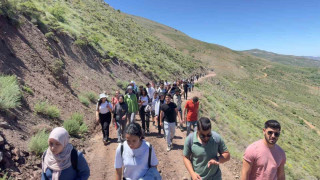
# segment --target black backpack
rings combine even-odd
[[[149,145],[149,150],[148,163],[148,167],[151,168],[152,167],[151,164],[151,160],[152,146],[150,143],[146,143]],[[123,143],[121,143],[121,158],[123,154],[123,152],[124,146],[123,148]]]
[[[77,171],[77,172],[79,171],[77,166],[78,162],[78,153],[76,149],[74,147],[71,152],[71,162],[73,169]],[[48,150],[46,150],[43,155],[42,160],[43,162],[46,155],[47,151]]]

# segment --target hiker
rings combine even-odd
[[[88,165],[82,153],[76,150],[69,142],[69,133],[62,127],[58,127],[53,129],[49,136],[48,141],[49,147],[44,153],[42,157],[42,169],[41,180],[49,180],[70,179],[78,179],[87,180],[90,175],[90,170]]]
[[[100,93],[100,97],[96,107],[96,120],[98,124],[100,122],[102,130],[103,136],[103,141],[106,145],[109,140],[109,128],[111,121],[112,104],[107,100],[108,96],[106,94],[102,93],[101,95]]]
[[[144,140],[143,133],[141,127],[138,123],[130,123],[126,130],[126,141],[118,146],[116,150],[115,161],[116,176],[116,180],[120,180],[124,179],[131,180],[137,180],[141,178],[146,180],[151,179],[157,179],[157,180],[161,179],[160,175],[157,171],[156,168],[159,163],[154,150],[152,146],[148,142]],[[155,178],[155,176],[152,178],[149,177],[150,173],[154,176],[156,172],[158,178]]]
[[[162,126],[163,116],[161,120],[160,118],[160,114],[161,106],[166,103],[165,99],[165,95],[164,93],[160,93],[160,96],[158,101],[156,101],[155,106],[155,115],[157,120],[158,132],[158,136],[156,137],[161,138],[161,128],[163,128]],[[164,132],[164,129],[163,130]]]
[[[187,101],[183,110],[183,120],[187,122],[187,136],[189,135],[191,130],[191,127],[192,125],[195,132],[196,130],[197,123],[199,111],[199,100],[196,96],[191,99],[193,100],[189,100]],[[187,117],[186,115],[187,113]]]
[[[173,97],[173,101],[177,106],[178,112],[182,118],[182,111],[181,107],[182,101],[181,94],[181,90],[177,88],[175,91],[175,93]],[[176,127],[179,128],[180,128],[181,132],[183,129],[183,123],[179,123],[179,127],[178,125],[178,123],[176,120]]]
[[[183,84],[183,91],[184,99],[187,100],[188,94],[188,86],[187,81],[184,81]]]
[[[160,119],[163,119],[164,123],[163,122],[164,128],[165,136],[167,143],[167,151],[170,151],[173,146],[173,140],[175,133],[175,125],[177,117],[177,113],[180,121],[181,122],[182,120],[180,115],[178,112],[177,105],[171,101],[172,98],[170,94],[167,94],[165,97],[166,102],[163,104],[161,106],[160,111],[161,109],[160,115]],[[162,126],[162,121],[160,121],[160,125]]]
[[[230,154],[223,140],[219,134],[211,130],[211,123],[209,119],[205,117],[201,117],[197,122],[197,131],[189,134],[185,141],[183,152],[183,160],[186,167],[193,180],[221,180],[221,173],[219,165],[226,162],[230,160]]]
[[[257,141],[248,146],[244,154],[243,159],[243,164],[241,174],[241,180],[270,179],[275,180],[273,179],[284,180],[285,178],[285,173],[284,166],[286,162],[286,155],[284,151],[280,146],[276,144],[278,140],[280,135],[281,127],[279,122],[275,120],[267,120],[264,125],[263,132],[264,138]]]
[[[137,93],[136,94],[137,99],[139,100],[139,98],[141,95],[144,88],[142,85],[140,85]]]
[[[128,86],[127,91],[128,93],[124,96],[124,100],[125,102],[128,106],[128,122],[131,123],[129,122],[134,122],[135,120],[135,116],[137,113],[139,109],[138,104],[137,98],[135,94],[133,92],[132,86]]]
[[[170,95],[173,96],[174,96],[176,89],[178,88],[176,83],[174,82],[172,86],[168,91],[168,93],[172,94]]]
[[[156,118],[155,111],[155,107],[158,100],[159,102],[158,92],[154,92],[154,95],[151,100],[151,115],[153,123],[154,127],[155,126]]]
[[[115,106],[118,102],[120,92],[118,89],[115,93],[115,95],[113,98],[112,96],[111,103],[114,111]]]
[[[165,88],[163,83],[161,83],[160,86],[157,91],[159,94],[162,93],[166,94],[167,92],[167,90]]]
[[[147,88],[146,88],[148,95],[150,99],[153,97],[155,90],[151,85],[152,84],[148,83],[146,85]]]
[[[146,89],[143,88],[139,97],[139,113],[142,124],[142,127],[145,134],[145,131],[148,135],[150,133],[149,128],[149,123],[150,115],[150,111],[148,111],[149,113],[146,113],[146,108],[149,102],[149,97],[147,93]]]
[[[187,85],[188,83],[188,91],[191,92],[191,86],[192,88],[191,81],[191,77],[189,81],[188,79]]]
[[[117,104],[115,105],[113,113],[114,113],[114,117],[113,122],[116,123],[117,134],[118,136],[118,141],[116,142],[120,143],[124,141],[125,135],[125,131],[127,120],[128,105],[124,102],[124,97],[123,95],[119,95],[119,100]]]

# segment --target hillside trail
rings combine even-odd
[[[189,173],[185,167],[183,161],[183,154],[182,154],[184,142],[186,137],[186,131],[182,132],[178,129],[176,129],[175,137],[173,141],[173,149],[169,152],[166,151],[167,146],[164,138],[157,138],[157,131],[156,127],[152,125],[152,122],[150,122],[150,134],[146,136],[146,140],[152,144],[156,152],[157,157],[159,161],[158,169],[161,173],[163,179],[166,180],[190,179]],[[114,126],[110,126],[110,136],[111,140],[109,144],[105,146],[102,141],[102,135],[101,130],[94,134],[89,141],[89,145],[85,152],[87,152],[85,156],[88,162],[91,172],[90,180],[104,180],[115,179],[115,172],[114,165],[116,148],[118,147],[117,139],[116,130]],[[222,173],[225,180],[233,180],[239,178],[238,172],[239,172],[238,162],[232,159],[231,161],[226,163],[221,166]],[[210,77],[214,77],[216,73],[212,72],[203,77],[199,79],[196,83],[198,83]],[[189,93],[189,97],[198,96],[201,98],[201,93],[197,91],[193,91]],[[141,124],[140,118],[136,116],[137,122]],[[183,104],[186,102],[184,100]],[[97,128],[100,129],[100,126]]]

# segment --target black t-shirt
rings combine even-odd
[[[185,91],[188,89],[188,84],[184,84],[183,87]]]
[[[161,109],[164,113],[164,121],[171,122],[169,123],[176,122],[176,117],[177,115],[175,110],[177,107],[175,103],[171,102],[169,104],[165,104],[161,105]]]

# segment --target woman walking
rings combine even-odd
[[[150,133],[149,128],[150,111],[149,110],[149,114],[145,111],[146,107],[147,106],[149,102],[149,98],[147,92],[145,88],[143,88],[141,92],[141,94],[139,98],[139,112],[140,118],[142,122],[142,127],[143,131],[147,133],[148,134]]]
[[[120,180],[124,179],[129,180],[137,180],[141,178],[146,180],[150,179],[154,179],[158,180],[162,178],[156,169],[156,167],[158,164],[158,160],[156,156],[155,152],[152,146],[148,142],[144,140],[143,133],[141,127],[138,123],[130,123],[126,130],[126,141],[118,146],[116,150],[115,161],[116,176],[116,180]]]
[[[106,145],[109,139],[109,128],[111,121],[111,117],[112,107],[111,103],[107,100],[107,95],[103,93],[104,94],[100,94],[100,96],[96,109],[96,120],[98,124],[100,122],[102,129],[103,137],[103,141],[105,145]]]
[[[126,103],[128,106],[128,118],[129,122],[134,122],[135,120],[135,116],[139,109],[137,99],[136,94],[133,93],[133,88],[132,86],[128,86],[127,91],[128,92],[124,97],[124,99]]]
[[[61,179],[76,180],[76,179],[87,180],[90,175],[90,170],[86,161],[82,153],[77,151],[73,147],[69,142],[69,135],[67,131],[62,127],[58,127],[53,129],[49,137],[48,141],[49,147],[44,153],[42,157],[42,171],[41,180],[57,180]]]
[[[155,106],[157,101],[159,101],[158,92],[155,92],[154,95],[151,100],[151,115],[153,123],[154,127],[155,125],[156,119],[155,116],[156,118],[155,113]]]
[[[125,138],[125,130],[127,121],[127,117],[128,107],[126,103],[124,101],[124,97],[123,95],[119,95],[119,102],[115,105],[113,113],[114,113],[114,123],[116,123],[117,132],[118,136],[118,143],[121,143]]]
[[[114,110],[116,104],[117,104],[119,100],[119,96],[120,92],[118,89],[115,93],[115,95],[113,98],[112,96],[111,103]]]

